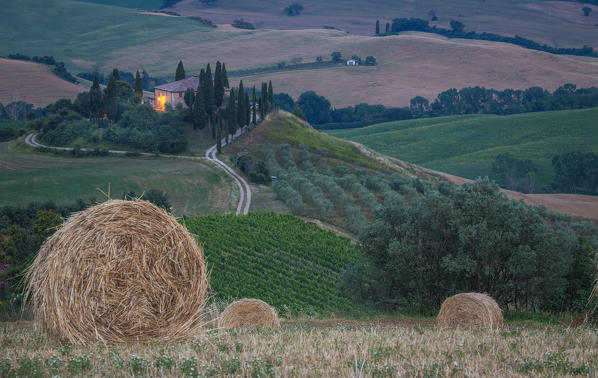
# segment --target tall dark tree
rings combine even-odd
[[[270,80],[268,84],[268,97],[269,109],[271,109],[275,106],[274,105],[273,88],[271,80]]]
[[[214,83],[212,78],[212,74],[210,64],[208,63],[206,68],[205,79],[204,99],[205,103],[205,109],[208,116],[208,126],[212,131],[212,138],[216,137],[215,129],[212,126],[212,122],[214,114],[215,97],[214,90]]]
[[[223,101],[224,95],[224,89],[222,73],[222,67],[221,63],[217,60],[214,76],[214,98],[215,104],[217,108],[221,106]]]
[[[244,116],[245,121],[245,125],[249,125],[250,121],[251,113],[250,107],[249,92],[245,90],[244,101],[245,99],[244,104],[245,118]]]
[[[376,22],[376,26],[375,33],[376,35],[380,34],[380,22],[378,19]]]
[[[194,101],[195,101],[195,93],[193,89],[189,88],[188,87],[184,95],[184,101],[188,108],[192,109]]]
[[[225,88],[230,88],[227,73],[226,68],[224,63],[222,63],[222,83]]]
[[[217,117],[216,120],[216,126],[217,132],[216,130],[217,142],[217,152],[220,153],[221,153],[222,149],[222,119],[221,117]]]
[[[252,95],[252,105],[253,109],[252,116],[252,122],[255,126],[257,124],[256,120],[257,116],[256,115],[257,107],[257,103],[256,94],[255,85],[253,86]]]
[[[385,32],[388,33],[390,32],[390,23],[386,23],[385,28]]]
[[[245,103],[244,98],[245,94],[242,79],[239,84],[237,103],[237,119],[239,127],[243,127],[246,123],[245,116],[246,113],[244,107]]]
[[[260,114],[262,118],[268,113],[270,108],[270,104],[268,102],[268,88],[267,83],[263,82],[261,88],[261,101]]]
[[[195,96],[195,100],[193,104],[192,112],[193,116],[193,129],[200,129],[200,136],[203,141],[203,130],[207,125],[207,116],[205,106],[205,100],[202,91],[198,91],[197,95]]]
[[[117,68],[114,68],[111,77],[111,79],[114,79],[116,81],[121,80],[119,72]]]
[[[232,87],[230,91],[229,99],[226,111],[227,123],[227,144],[229,141],[229,136],[234,134],[237,128],[236,101],[236,95],[235,91]]]
[[[185,70],[182,61],[179,61],[176,71],[175,76],[175,81],[177,81],[182,80],[186,78]]]
[[[93,83],[90,89],[89,96],[90,94],[90,113],[91,117],[97,118],[103,116],[102,95],[102,91],[99,84],[99,80],[96,74],[94,78]]]
[[[142,83],[141,76],[138,70],[137,69],[135,80],[134,87],[136,98],[136,103],[139,104],[141,103],[143,96],[143,88]]]

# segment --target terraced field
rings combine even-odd
[[[216,300],[225,301],[247,297],[259,298],[276,307],[278,311],[284,314],[289,313],[318,314],[350,310],[351,300],[340,295],[336,286],[340,274],[350,262],[356,262],[358,258],[357,250],[348,239],[336,235],[330,231],[325,231],[294,216],[271,213],[251,213],[246,216],[222,215],[212,215],[203,217],[187,218],[183,221],[190,231],[197,236],[199,242],[204,243],[205,253],[211,272],[211,287]]]

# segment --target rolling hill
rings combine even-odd
[[[431,9],[437,15],[438,21],[431,24],[447,28],[451,19],[462,21],[468,30],[491,32],[504,35],[520,35],[546,44],[560,47],[569,46],[580,47],[586,45],[598,47],[598,34],[595,27],[598,22],[598,7],[571,1],[503,0],[484,1],[474,0],[453,0],[449,2],[440,0],[408,1],[379,0],[367,2],[356,0],[331,0],[327,1],[305,0],[300,2],[304,8],[300,15],[291,17],[285,15],[284,10],[291,2],[286,0],[219,0],[216,4],[207,6],[195,0],[184,0],[174,6],[174,10],[183,14],[201,15],[219,23],[229,23],[236,18],[243,18],[253,23],[259,28],[280,29],[307,29],[320,28],[325,25],[339,28],[352,34],[373,35],[376,20],[380,20],[384,29],[384,23],[399,17],[416,17],[429,20]],[[595,11],[588,17],[584,17],[581,8],[585,6],[591,6]]]
[[[186,17],[166,17],[138,13],[135,9],[101,4],[114,2],[97,0],[93,3],[69,0],[50,0],[40,7],[33,0],[22,0],[4,11],[8,21],[0,25],[0,32],[8,38],[0,47],[0,55],[18,52],[29,55],[52,55],[66,63],[72,73],[97,69],[107,75],[115,66],[124,71],[147,70],[151,76],[172,78],[178,60],[183,59],[187,73],[195,73],[208,62],[225,61],[229,71],[277,66],[278,62],[298,60],[312,63],[319,55],[328,60],[332,51],[339,51],[346,57],[356,54],[362,57],[373,54],[379,64],[374,67],[341,67],[281,72],[273,74],[247,76],[242,79],[251,83],[267,78],[273,80],[276,91],[287,92],[296,97],[304,91],[313,90],[329,98],[334,106],[352,105],[363,102],[402,106],[415,96],[434,97],[440,92],[452,87],[483,86],[499,89],[512,88],[520,89],[538,85],[550,90],[569,82],[585,87],[598,85],[596,70],[597,59],[584,59],[553,55],[506,44],[444,38],[437,35],[414,33],[382,38],[363,35],[356,35],[333,29],[323,29],[324,23],[314,29],[270,29],[242,30],[223,25],[215,30]],[[223,0],[219,5],[197,11],[225,12],[229,16],[236,18],[243,14],[227,7],[231,3]],[[305,13],[325,11],[325,7],[307,3]],[[355,4],[347,3],[341,9],[358,17]],[[378,3],[382,10],[393,6],[388,1]],[[460,0],[461,7],[470,4],[471,0]],[[302,19],[302,15],[289,20],[289,24]],[[265,3],[254,9],[271,9]],[[236,2],[240,12],[247,6]],[[592,37],[582,37],[587,45]],[[502,0],[518,9],[510,0]],[[190,2],[180,2],[182,9]]]
[[[85,90],[84,88],[57,77],[49,66],[44,65],[37,63],[6,59],[0,59],[0,96],[0,103],[7,104],[16,101],[22,101],[33,104],[37,107],[46,105],[62,98],[68,98],[72,99],[76,98],[77,94]]]
[[[554,174],[550,161],[554,155],[575,150],[598,152],[598,135],[595,130],[598,117],[598,108],[579,110],[532,113],[511,116],[475,115],[428,118],[398,122],[385,123],[357,129],[331,131],[330,134],[361,143],[381,153],[432,169],[471,179],[480,176],[493,176],[491,165],[497,155],[503,153],[510,153],[521,159],[530,159],[538,166],[538,179],[540,184],[549,184]]]

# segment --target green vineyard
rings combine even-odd
[[[281,314],[292,313],[317,314],[348,311],[351,306],[350,300],[339,293],[337,289],[337,282],[340,274],[349,263],[358,261],[358,252],[348,239],[336,235],[332,232],[323,230],[294,216],[271,213],[252,213],[246,216],[220,215],[186,218],[185,223],[190,232],[197,236],[198,241],[204,244],[206,257],[211,274],[211,288],[216,300],[228,301],[245,297],[260,298],[275,307]]]

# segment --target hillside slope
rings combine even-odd
[[[37,107],[46,105],[62,98],[68,98],[73,99],[81,92],[85,90],[84,88],[57,77],[49,66],[36,63],[14,60],[0,58],[0,98],[0,102],[6,105],[11,102],[18,101],[22,101],[33,104]]]
[[[562,153],[574,151],[598,152],[598,135],[596,131],[596,121],[598,117],[598,108],[577,110],[531,113],[508,116],[484,115],[473,115],[429,118],[397,122],[384,123],[356,129],[330,131],[330,134],[361,143],[381,153],[432,169],[467,178],[473,179],[479,176],[489,176],[494,178],[491,167],[496,155],[503,153],[510,153],[521,159],[530,159],[538,166],[538,181],[542,186],[550,183],[554,174],[551,163],[552,156]]]

